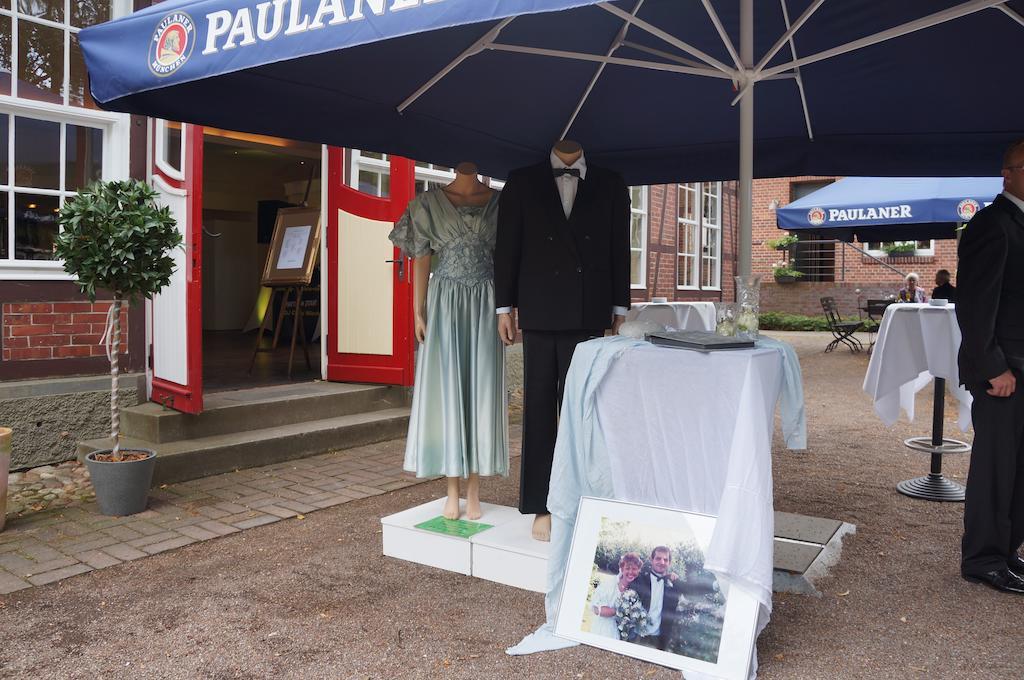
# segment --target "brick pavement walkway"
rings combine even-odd
[[[152,490],[147,511],[127,517],[108,517],[100,514],[94,501],[7,519],[7,527],[0,535],[0,594],[51,582],[254,527],[302,516],[306,513],[425,482],[401,470],[405,441],[400,439],[258,468],[253,468],[160,487]]]

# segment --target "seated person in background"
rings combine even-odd
[[[900,289],[897,298],[897,302],[923,303],[927,301],[924,291],[919,286],[919,276],[915,273],[908,273],[905,279],[905,287]]]
[[[932,299],[945,299],[951,303],[955,303],[956,292],[956,288],[950,283],[951,275],[949,271],[945,269],[941,269],[936,272],[935,279],[936,287],[932,290]]]

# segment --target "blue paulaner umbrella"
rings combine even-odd
[[[168,0],[127,17],[80,32],[95,99],[108,109],[337,145],[371,149],[449,165],[471,157],[485,173],[501,177],[512,167],[536,161],[562,136],[582,141],[589,160],[619,169],[632,184],[740,178],[739,271],[750,271],[751,178],[810,174],[985,175],[997,170],[1002,150],[1024,126],[1024,91],[1011,73],[1024,35],[1023,0],[760,0],[316,0]]]
[[[1002,177],[919,178],[895,177],[846,177],[776,210],[777,225],[781,229],[812,232],[822,236],[850,241],[855,234],[861,242],[955,238],[957,226],[970,220],[977,211],[989,204],[1002,189]]]

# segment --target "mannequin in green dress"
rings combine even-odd
[[[445,195],[454,207],[482,207],[487,205],[495,192],[478,179],[478,168],[473,162],[461,162],[455,169],[456,179],[442,189]],[[429,283],[431,263],[431,253],[414,258],[414,324],[416,340],[421,343],[425,342],[428,319],[426,301]],[[466,499],[466,518],[472,520],[480,519],[481,514],[479,495],[480,481],[479,474],[471,473],[466,479],[465,485]],[[460,515],[460,477],[447,477],[447,498],[442,515],[449,519],[457,519]]]

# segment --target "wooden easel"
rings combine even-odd
[[[293,322],[287,373],[287,378],[291,378],[297,336],[301,335],[302,346],[304,353],[307,370],[312,370],[305,330],[301,322],[303,317],[302,300],[303,293],[308,287],[304,285],[291,285],[283,286],[273,285],[271,289],[271,293],[266,310],[260,323],[255,346],[248,371],[251,375],[258,352],[272,352],[276,350],[281,330],[283,326],[290,294],[295,291],[295,310],[293,314]],[[275,326],[272,344],[271,348],[260,348],[261,343],[268,317],[272,316],[274,298],[278,292],[282,292],[284,296],[281,302],[281,306]]]

